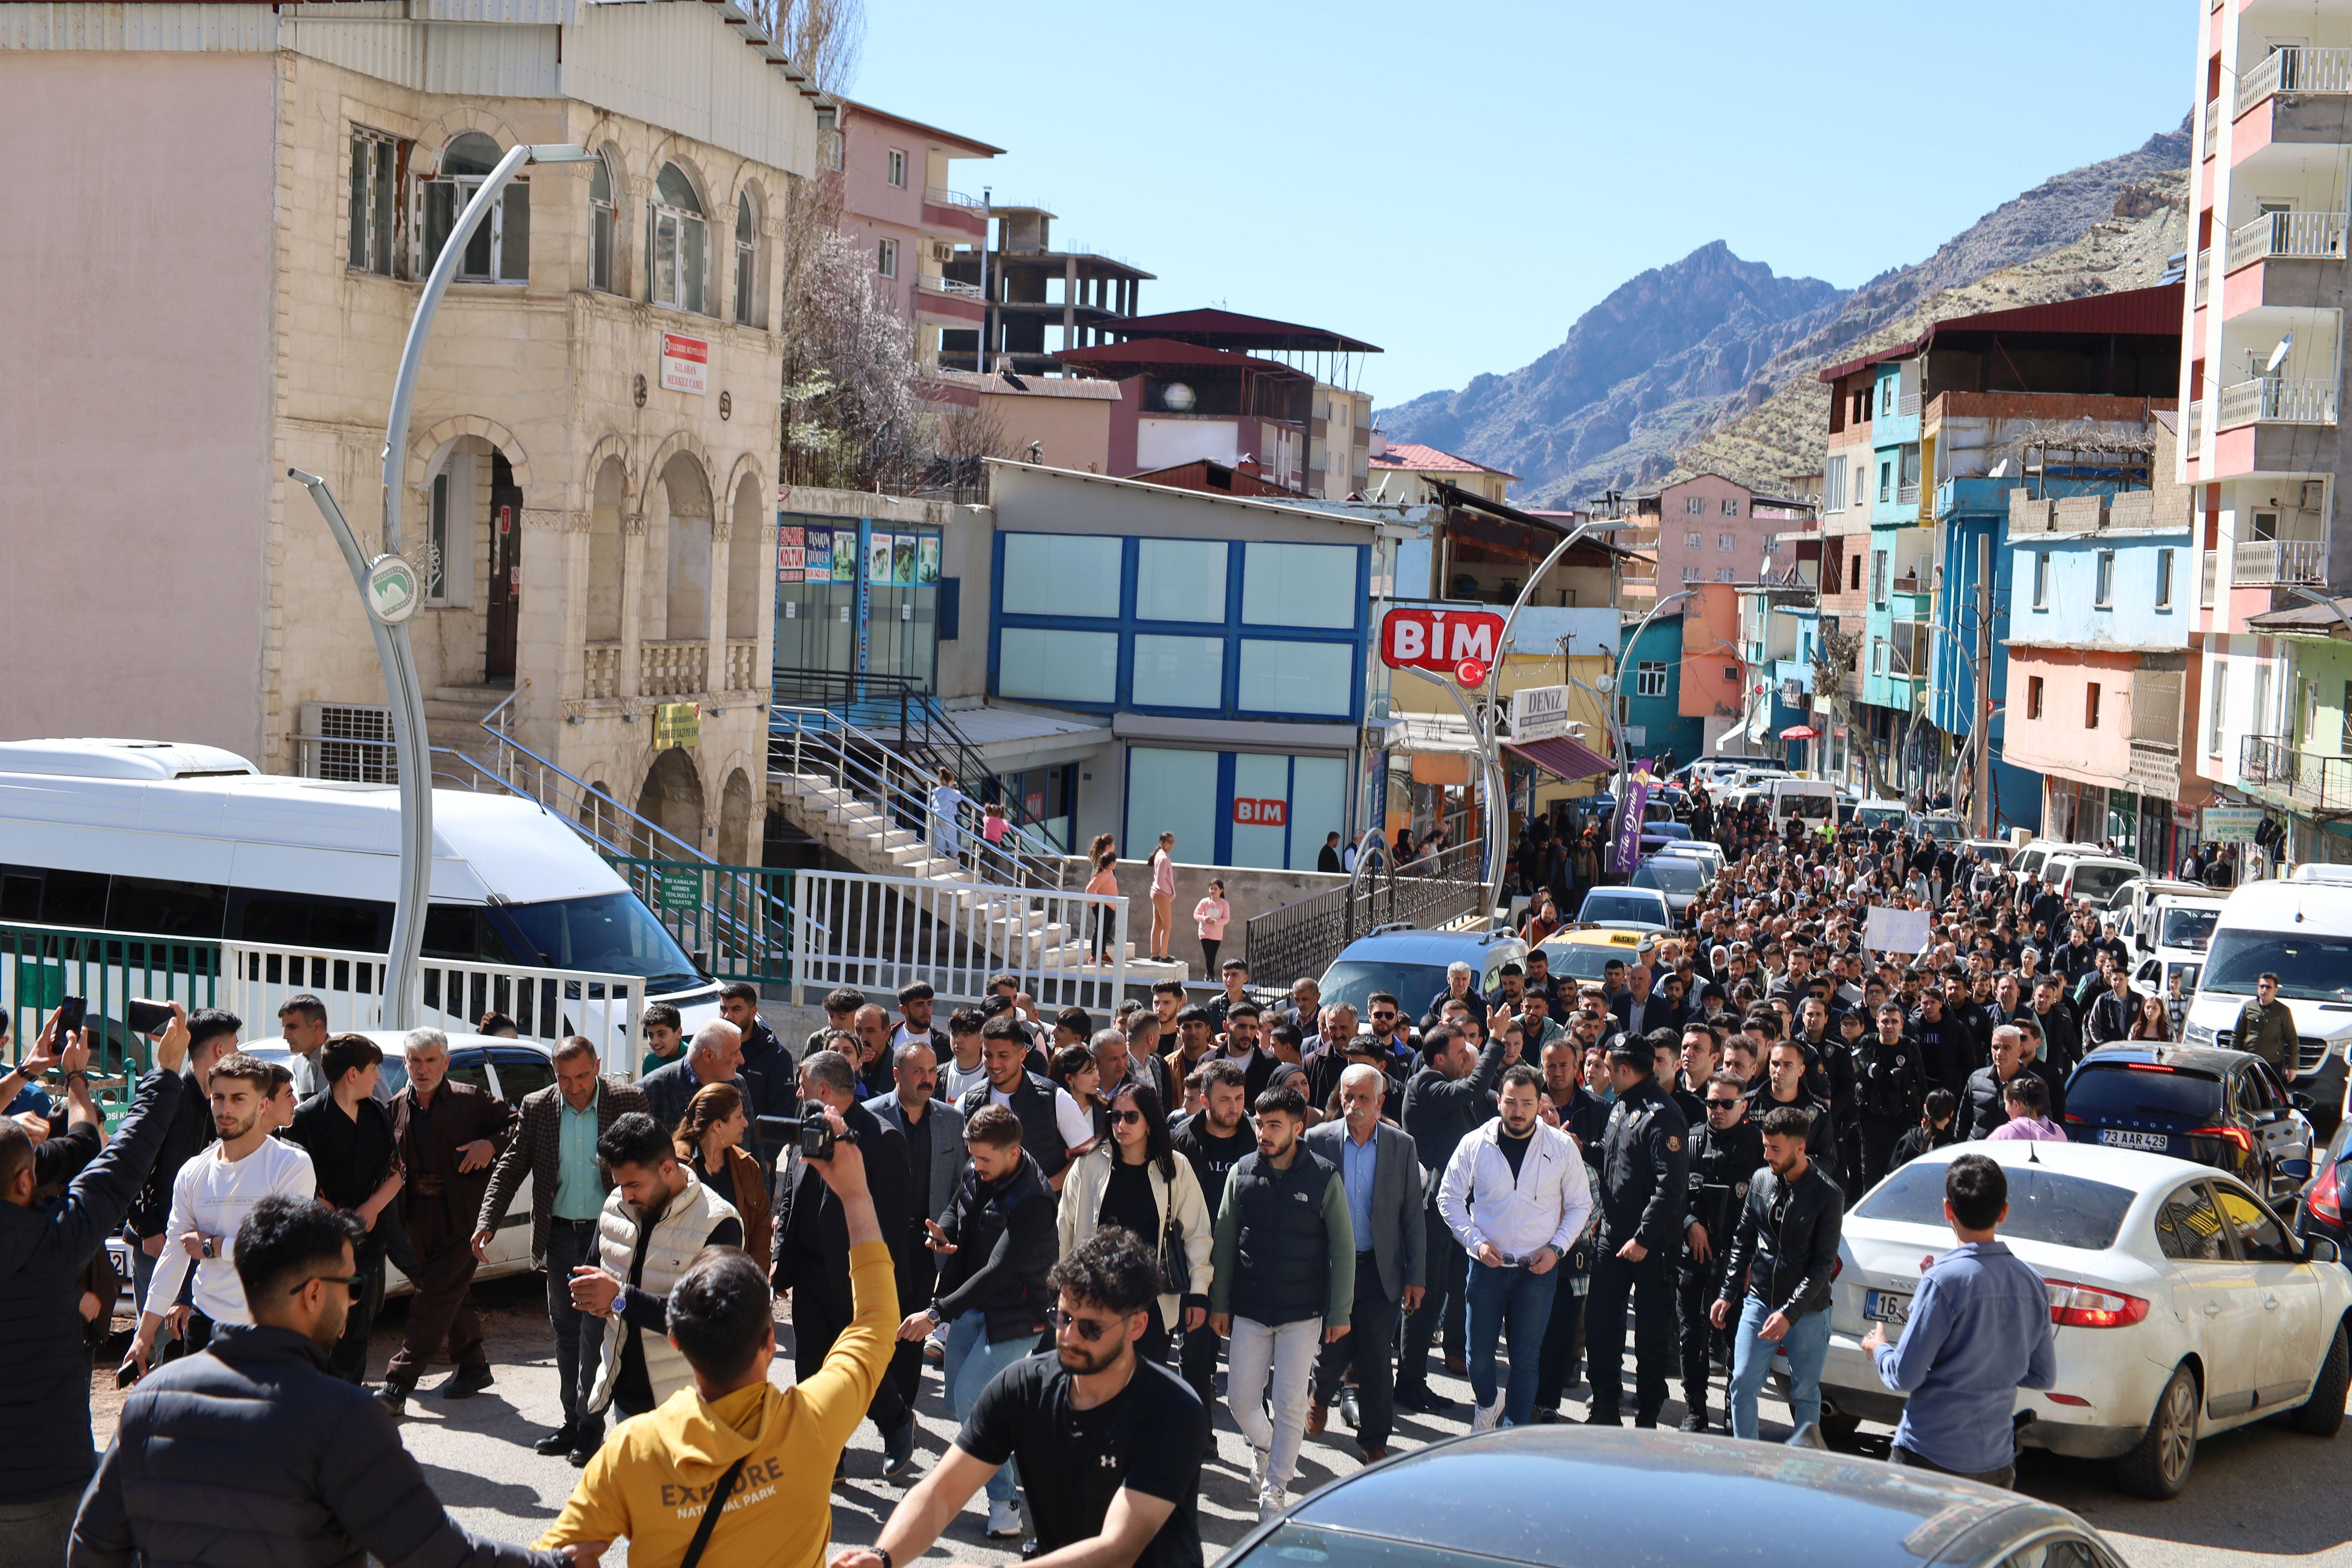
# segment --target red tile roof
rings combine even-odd
[[[1516,480],[1519,477],[1426,445],[1390,441],[1384,454],[1370,458],[1370,468],[1431,472],[1493,473]]]

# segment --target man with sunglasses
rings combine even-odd
[[[478,1539],[447,1515],[380,1401],[336,1374],[331,1359],[356,1292],[367,1283],[354,1255],[357,1223],[327,1204],[275,1194],[258,1200],[239,1223],[231,1249],[251,1321],[219,1323],[204,1352],[183,1357],[144,1380],[131,1396],[75,1521],[68,1560],[79,1568],[198,1560],[231,1535],[253,1561],[349,1562],[366,1554],[386,1562],[564,1568],[567,1554]]]
[[[1708,1314],[1721,1291],[1723,1269],[1738,1215],[1755,1171],[1764,1163],[1760,1131],[1747,1115],[1748,1100],[1738,1075],[1723,1070],[1703,1080],[1700,1098],[1704,1121],[1695,1128],[1690,1142],[1689,1200],[1677,1299],[1684,1401],[1687,1411],[1680,1428],[1687,1432],[1706,1432],[1711,1355],[1720,1352],[1728,1363],[1728,1336],[1713,1327]]]
[[[1209,1413],[1179,1377],[1135,1352],[1160,1287],[1151,1246],[1121,1227],[1100,1228],[1054,1266],[1045,1282],[1055,1296],[1054,1356],[1030,1356],[996,1373],[970,1409],[955,1441],[937,1467],[898,1505],[872,1548],[850,1548],[833,1558],[832,1568],[896,1568],[923,1556],[976,1489],[1013,1461],[1023,1479],[1042,1568],[1199,1568],[1203,1557],[1197,1510],[1202,1455],[1210,1436]]]

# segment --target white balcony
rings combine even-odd
[[[969,300],[977,302],[982,300],[982,290],[977,284],[950,279],[937,274],[923,274],[919,277],[919,287],[923,290],[945,296]]]
[[[2215,100],[2205,104],[2203,113],[2203,132],[2202,146],[2206,156],[2213,156],[2217,151],[2218,117],[2219,100]]]
[[[2210,272],[2210,247],[2199,252],[2196,258],[2191,297],[2192,306],[2204,304],[2207,300],[2207,287]]]
[[[2192,453],[2200,447],[2206,421],[2206,409],[2209,399],[2200,398],[2190,401],[2188,406],[2185,440],[2187,446]]]
[[[1916,480],[1898,485],[1895,493],[1895,502],[1899,505],[1915,505],[1919,501],[1921,485]]]
[[[925,186],[925,200],[934,205],[960,206],[985,213],[988,209],[988,204],[980,198],[941,187]]]
[[[2235,586],[2306,585],[2325,584],[2326,574],[2326,543],[2323,541],[2250,541],[2234,543],[2232,557],[2232,582]]]
[[[2347,214],[2341,212],[2282,211],[2267,214],[2230,232],[2224,270],[2233,272],[2260,259],[2343,259],[2346,256]]]
[[[2241,117],[2273,93],[2327,94],[2352,94],[2352,47],[2291,47],[2276,50],[2266,59],[2241,75],[2237,88],[2234,114]],[[2209,150],[2213,131],[2212,104],[2207,106],[2207,129]]]
[[[1919,393],[1915,391],[1902,393],[1897,398],[1895,413],[1898,417],[1916,417],[1920,412],[1921,401]]]
[[[2333,426],[2338,420],[2337,388],[2336,382],[2305,378],[2263,377],[2222,388],[2215,425],[2217,431],[2258,423]]]

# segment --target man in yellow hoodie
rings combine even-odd
[[[856,1144],[844,1141],[828,1160],[809,1162],[840,1200],[847,1227],[854,1318],[814,1375],[787,1390],[767,1381],[775,1345],[771,1291],[763,1273],[740,1250],[708,1248],[681,1275],[668,1298],[668,1338],[690,1365],[694,1384],[617,1429],[592,1460],[559,1520],[538,1544],[570,1551],[576,1564],[594,1564],[613,1540],[628,1539],[631,1564],[677,1568],[686,1560],[721,1479],[730,1485],[699,1560],[715,1568],[820,1568],[829,1539],[830,1486],[836,1460],[861,1421],[889,1363],[899,1320],[892,1256],[881,1232]],[[838,1111],[827,1115],[837,1137],[844,1128]]]

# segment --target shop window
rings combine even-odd
[[[1000,633],[998,691],[1004,698],[1109,705],[1117,700],[1117,668],[1118,639],[1117,634],[1004,626]]]
[[[1358,551],[1354,547],[1287,543],[1252,542],[1245,545],[1243,592],[1243,619],[1245,624],[1343,629],[1354,627],[1362,604],[1357,586]]]
[[[1354,684],[1360,678],[1354,644],[1348,643],[1316,643],[1245,639],[1240,645],[1237,708],[1254,713],[1345,718],[1351,712]]]
[[[1146,539],[1139,541],[1136,615],[1138,620],[1221,623],[1226,620],[1226,586],[1230,549],[1224,542]]]
[[[1219,803],[1219,752],[1210,751],[1135,747],[1128,750],[1126,831],[1122,846],[1138,851],[1154,844],[1160,832],[1175,834],[1175,857],[1180,862],[1206,863],[1214,861]]]
[[[1003,614],[1116,618],[1120,609],[1119,577],[1122,542],[1118,539],[1052,534],[1005,533],[999,605]]]
[[[1131,696],[1136,706],[1208,710],[1223,707],[1223,638],[1139,635],[1135,637]]]

